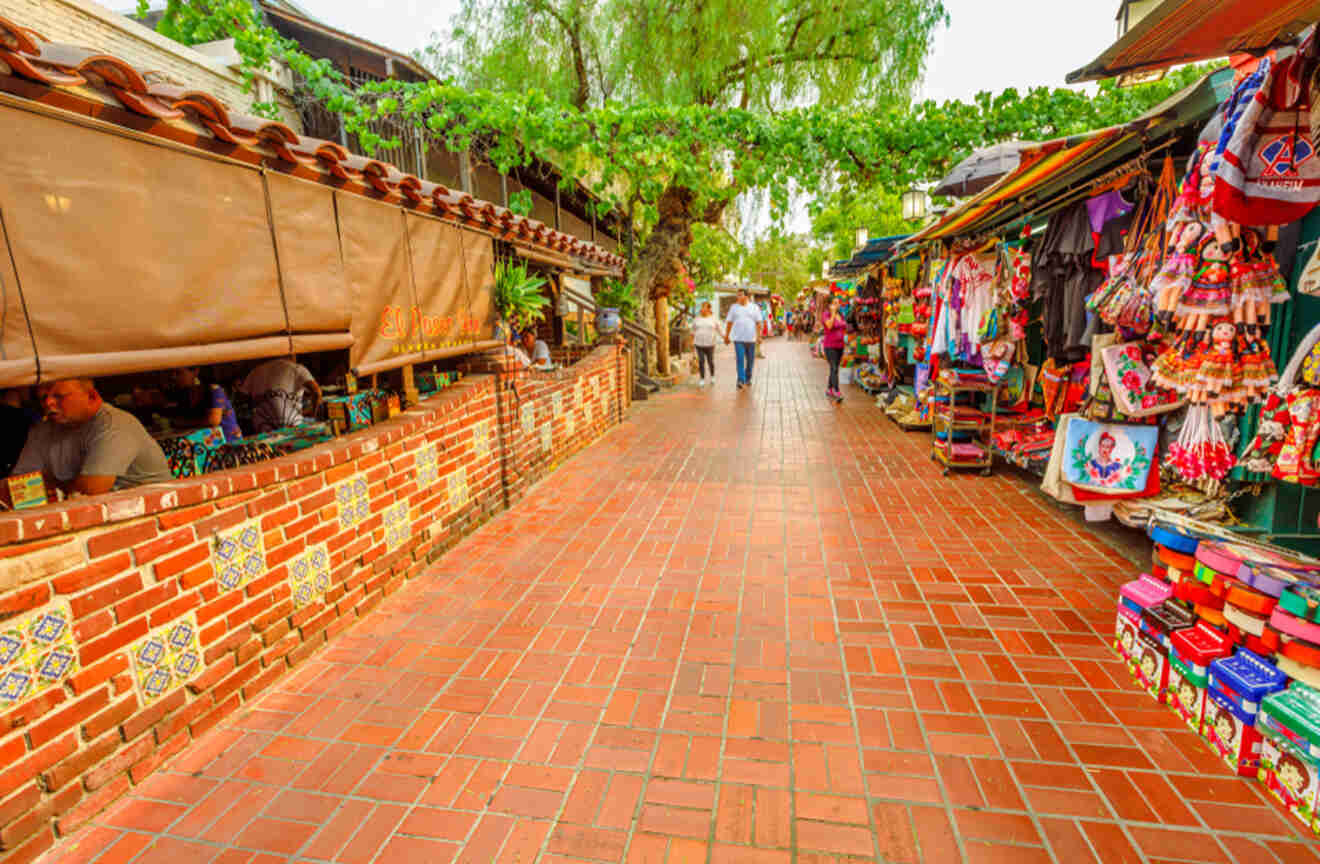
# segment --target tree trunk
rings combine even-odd
[[[669,185],[657,201],[659,219],[631,264],[630,273],[632,283],[639,300],[639,311],[643,324],[652,327],[657,334],[658,344],[654,355],[664,356],[664,367],[659,374],[668,374],[668,330],[667,299],[680,277],[679,259],[686,255],[692,241],[692,225],[699,221],[715,224],[719,221],[727,202],[713,202],[700,212],[695,211],[696,194],[687,187]],[[661,298],[665,299],[665,321],[660,322]]]
[[[660,376],[669,376],[670,370],[668,296],[656,296],[654,301],[655,323],[655,330],[659,338],[657,345],[657,370]]]

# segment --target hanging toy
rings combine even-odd
[[[1216,495],[1222,483],[1235,464],[1235,460],[1218,424],[1212,419],[1210,405],[1194,405],[1188,408],[1186,419],[1177,440],[1167,447],[1165,463],[1187,483],[1208,495]]]

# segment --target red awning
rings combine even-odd
[[[1259,54],[1273,47],[1292,42],[1306,27],[1320,19],[1320,0],[1164,0],[1093,62],[1067,76],[1069,84],[1227,56],[1239,52]]]

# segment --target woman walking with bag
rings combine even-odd
[[[694,346],[698,356],[701,379],[698,386],[706,387],[707,368],[709,369],[710,385],[714,386],[714,352],[719,333],[719,319],[713,314],[711,302],[704,302],[700,309],[700,315],[693,320],[693,332]]]
[[[823,321],[824,334],[822,345],[826,358],[829,363],[829,376],[827,386],[827,396],[839,402],[844,398],[840,391],[838,374],[845,343],[846,321],[839,312],[840,300],[836,297],[831,299],[829,307]]]

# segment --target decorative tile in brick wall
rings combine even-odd
[[[450,512],[454,512],[465,506],[468,500],[467,470],[465,466],[459,466],[448,476],[448,503]]]
[[[549,422],[542,425],[540,433],[540,441],[541,449],[547,453],[551,452],[553,448],[553,431]]]
[[[211,551],[212,565],[221,589],[226,591],[239,589],[266,572],[264,542],[258,519],[252,519],[216,534]]]
[[[401,500],[390,506],[384,512],[384,519],[386,543],[388,551],[393,551],[407,542],[411,533],[411,528],[408,504],[407,500]]]
[[[336,488],[336,498],[339,509],[339,523],[341,530],[352,528],[366,520],[370,513],[370,507],[368,495],[368,486],[365,474],[359,473],[341,482]]]
[[[135,682],[140,699],[145,706],[196,677],[204,669],[198,641],[198,630],[194,614],[190,612],[178,620],[158,628],[132,646],[131,653]]]
[[[71,613],[67,602],[59,601],[0,625],[0,707],[8,707],[59,685],[78,669],[78,651],[73,637]]]
[[[319,543],[308,548],[290,561],[288,581],[295,609],[304,607],[318,600],[322,600],[330,584],[329,555],[325,543]]]
[[[520,419],[521,429],[524,436],[529,436],[533,433],[535,421],[535,408],[532,403],[528,402],[521,407],[520,414]]]
[[[574,406],[581,406],[584,400],[584,378],[578,377],[574,383]]]
[[[570,438],[576,434],[576,415],[570,412],[566,417],[565,422],[565,433],[568,438]]]
[[[475,455],[478,459],[482,459],[486,458],[490,451],[491,445],[491,424],[488,419],[474,425],[472,429],[473,443],[473,450]]]
[[[433,443],[424,446],[417,451],[415,458],[418,485],[424,488],[434,484],[438,478],[439,472],[437,446]]]
[[[556,392],[552,394],[551,398],[552,410],[552,416],[556,419],[560,418],[563,414],[563,393]]]

